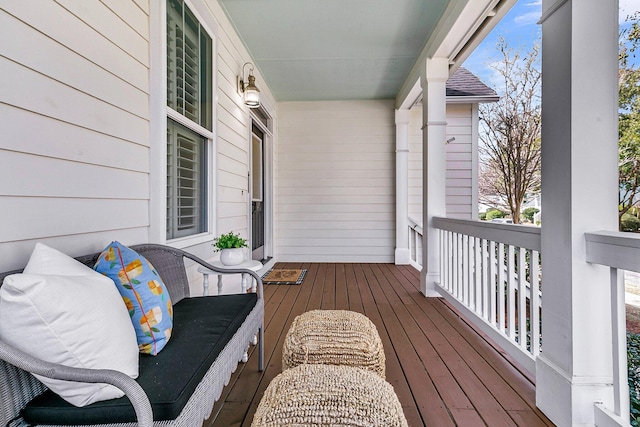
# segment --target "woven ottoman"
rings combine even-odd
[[[365,369],[346,366],[326,365],[307,365],[303,364],[285,371],[273,379],[265,391],[253,419],[251,427],[299,426],[355,426],[408,427],[400,402],[391,385],[377,375]]]
[[[303,364],[320,364],[353,366],[370,370],[385,380],[385,356],[383,347],[375,325],[365,316],[357,312],[342,310],[312,310],[296,317],[286,335],[282,352],[282,364],[283,370]]]

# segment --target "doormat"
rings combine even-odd
[[[306,274],[307,270],[305,269],[272,269],[265,274],[262,278],[264,284],[294,285],[298,285],[302,283]]]

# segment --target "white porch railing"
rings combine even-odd
[[[535,359],[541,350],[541,309],[542,304],[541,281],[541,228],[445,218],[433,218],[433,226],[440,230],[440,293],[470,321],[494,340],[535,377]],[[624,271],[640,272],[640,235],[616,232],[585,233],[587,261],[607,266],[611,269],[611,292],[613,372],[614,400],[612,408],[599,402],[595,406],[595,421],[598,426],[629,426],[629,409],[630,403],[627,370],[626,313],[625,304]],[[412,262],[421,265],[422,228],[410,218],[409,227]]]
[[[585,234],[586,244],[586,257],[588,262],[609,266],[611,272],[610,276],[611,296],[613,364],[614,408],[607,407],[603,404],[596,404],[595,411],[596,426],[622,426],[629,425],[630,402],[629,393],[627,367],[626,316],[624,278],[624,270],[640,272],[640,236],[636,234],[617,232],[595,232]]]
[[[541,348],[541,291],[540,228],[524,226],[444,218],[433,218],[433,226],[440,230],[440,293],[481,330],[488,335],[535,377],[535,359]]]

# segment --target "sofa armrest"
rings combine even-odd
[[[187,252],[183,252],[183,256],[205,267],[210,270],[215,272],[219,272],[225,274],[248,274],[252,276],[256,281],[256,292],[259,300],[263,298],[263,287],[262,278],[255,272],[251,270],[239,268],[237,269],[230,268],[220,269],[210,264],[198,257]]]
[[[72,381],[94,383],[104,383],[112,385],[123,391],[134,407],[139,426],[150,427],[154,424],[151,405],[144,391],[136,381],[125,374],[114,370],[100,369],[91,369],[75,368],[40,360],[23,352],[0,340],[0,359],[25,371],[49,378]]]
[[[131,246],[132,248],[152,263],[168,287],[174,304],[183,298],[190,296],[189,287],[189,282],[185,271],[184,258],[188,259],[212,271],[227,274],[250,274],[256,281],[256,292],[259,300],[263,300],[263,286],[261,277],[255,272],[248,269],[244,269],[240,268],[236,269],[226,268],[222,271],[200,258],[190,253],[180,249],[164,245],[150,243]]]

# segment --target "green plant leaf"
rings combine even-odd
[[[247,247],[247,240],[234,233],[230,231],[229,233],[223,234],[218,237],[214,239],[213,246],[216,252],[223,249],[242,248]]]

